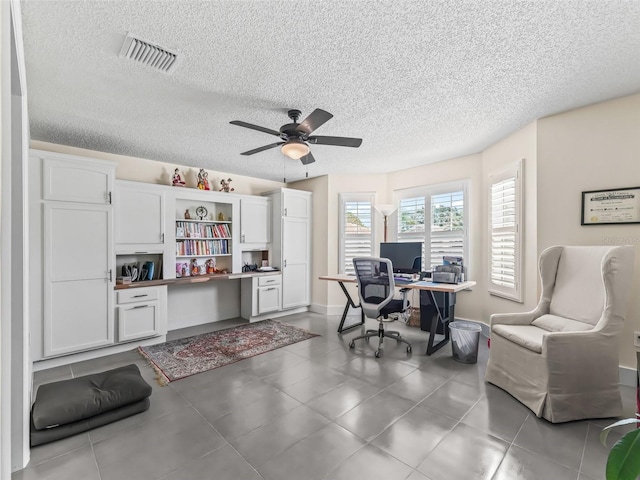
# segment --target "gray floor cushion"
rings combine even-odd
[[[31,421],[30,444],[33,447],[58,440],[102,426],[147,410],[150,405],[150,400],[148,397],[139,401],[86,419],[52,428],[37,431]]]
[[[67,380],[41,385],[36,394],[36,398],[32,408],[32,430],[37,432],[54,430],[71,432],[67,436],[95,427],[97,422],[101,425],[147,409],[148,399],[152,391],[151,386],[141,377],[139,368],[134,364],[107,371]],[[133,404],[139,405],[131,411],[125,407]],[[142,410],[138,410],[143,404],[147,398],[146,407]],[[54,434],[48,434],[48,438]]]

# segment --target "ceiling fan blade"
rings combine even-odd
[[[315,109],[310,115],[297,126],[295,130],[306,135],[308,135],[325,123],[334,116],[330,113],[320,109]]]
[[[301,161],[303,165],[307,165],[315,162],[315,158],[313,156],[311,152],[308,153],[308,154],[300,158]]]
[[[356,148],[360,146],[362,142],[362,139],[358,138],[343,137],[329,136],[313,136],[308,138],[308,143],[314,144],[352,147]]]
[[[246,156],[261,152],[275,147],[283,144],[286,142],[277,142],[272,144],[271,144],[253,149],[242,153],[240,154]]]
[[[277,136],[280,136],[280,132],[270,129],[245,122],[236,120],[234,121],[230,121],[230,125],[231,124],[251,129]]]

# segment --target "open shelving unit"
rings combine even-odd
[[[175,269],[177,278],[212,274],[211,266],[215,267],[215,273],[232,271],[233,241],[232,216],[232,205],[227,203],[186,199],[176,199],[176,212],[174,229],[175,241]],[[187,211],[190,218],[185,218]]]

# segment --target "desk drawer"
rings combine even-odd
[[[280,285],[281,283],[281,275],[270,275],[268,276],[264,276],[258,277],[258,285],[259,287],[276,285]]]
[[[155,300],[159,299],[159,287],[145,287],[141,288],[133,288],[125,290],[121,290],[117,291],[117,304],[124,304],[136,302],[143,302]]]

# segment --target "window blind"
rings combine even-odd
[[[396,192],[396,198],[400,197],[398,203],[397,242],[404,242],[417,241],[423,242],[423,251],[422,264],[424,270],[431,270],[434,266],[443,264],[443,256],[458,256],[466,259],[466,214],[465,210],[466,188],[466,183],[456,183],[415,189],[408,193]]]
[[[519,165],[490,177],[490,267],[489,271],[490,293],[519,301],[521,300],[520,283],[520,258],[521,254],[520,241],[520,190],[520,169]]]
[[[443,256],[453,256],[464,257],[464,191],[456,191],[431,196],[431,230],[430,253],[430,266],[441,265]]]
[[[372,226],[373,212],[373,203],[371,199],[363,200],[356,199],[351,201],[348,196],[344,196],[342,202],[342,238],[340,268],[340,273],[355,273],[352,260],[354,257],[373,256],[373,230]]]

